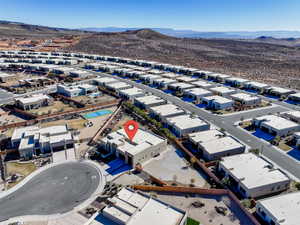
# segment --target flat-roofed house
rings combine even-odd
[[[181,137],[188,134],[201,131],[209,130],[210,128],[210,124],[209,124],[198,117],[190,115],[178,115],[180,116],[171,117],[166,119],[166,122],[169,128],[176,136]]]
[[[263,83],[252,81],[245,83],[244,85],[246,89],[250,89],[258,91],[263,91],[270,87],[269,85]]]
[[[118,91],[128,89],[133,87],[125,82],[113,82],[115,83],[110,83],[106,84],[106,88],[113,91]]]
[[[275,169],[273,165],[269,162],[262,158],[256,155],[251,153],[241,154],[225,157],[219,162],[218,170],[220,174],[228,179],[231,186],[245,198],[256,198],[273,194],[278,193],[284,191],[288,189],[290,184],[290,179],[284,172],[279,169]]]
[[[161,78],[153,80],[153,84],[159,86],[157,87],[166,88],[168,84],[175,83],[178,81],[172,79],[166,78]]]
[[[134,167],[138,164],[143,164],[152,158],[166,149],[167,145],[167,140],[157,135],[141,129],[138,130],[132,141],[129,140],[123,128],[109,134],[105,137],[100,140],[100,146],[105,150],[100,154],[106,155],[110,155],[114,154],[119,158],[123,159],[125,162]]]
[[[180,76],[175,78],[177,79],[177,80],[181,82],[189,83],[197,81],[199,79],[195,78],[186,76]]]
[[[243,93],[237,93],[232,95],[231,94],[231,98],[236,101],[242,104],[243,105],[251,106],[252,105],[257,105],[261,104],[261,98],[257,96],[253,96],[249,94]]]
[[[178,83],[172,83],[168,84],[168,89],[176,91],[181,91],[182,93],[185,89],[189,89],[195,87],[193,84],[186,83],[180,82],[176,82]]]
[[[230,78],[226,78],[225,81],[227,83],[231,85],[232,86],[236,87],[240,87],[240,88],[244,87],[247,82],[249,82],[249,80],[241,78],[233,77],[228,77]]]
[[[24,110],[28,110],[37,109],[44,106],[48,106],[52,104],[53,102],[53,98],[47,95],[43,94],[35,94],[30,96],[24,97],[20,97],[15,99],[15,105],[19,108],[23,109]]]
[[[89,84],[82,84],[78,85],[67,85],[69,86],[63,85],[57,85],[57,93],[61,94],[68,97],[73,97],[86,95],[97,92],[98,90],[97,86]]]
[[[289,111],[281,113],[281,116],[287,118],[292,121],[297,122],[295,123],[300,123],[300,111],[296,111],[296,110],[294,111]]]
[[[280,136],[286,136],[295,132],[300,131],[300,125],[287,119],[274,115],[265,115],[260,117],[254,118],[253,122],[255,126],[271,134],[277,135]]]
[[[37,126],[32,126],[17,128],[14,131],[11,138],[11,143],[13,147],[18,149],[21,158],[29,159],[36,155],[39,150],[42,153],[51,153],[51,152],[70,148],[74,148],[74,141],[73,136],[66,125],[60,125],[54,126],[49,127],[41,128]]]
[[[295,91],[289,89],[278,87],[271,87],[267,89],[269,94],[274,95],[280,97],[286,97],[291,94],[295,93]]]
[[[244,153],[245,149],[245,145],[244,145],[234,138],[230,136],[222,137],[218,137],[215,139],[204,142],[202,142],[198,143],[199,148],[202,152],[203,156],[203,158],[209,161],[212,160],[218,160],[222,158],[222,157],[239,154]]]
[[[124,188],[119,191],[117,195],[112,198],[108,198],[108,205],[103,209],[102,213],[104,217],[109,219],[108,224],[131,225],[151,225],[155,224],[164,225],[185,225],[187,220],[187,213],[180,209],[167,204],[160,200],[154,198],[141,192],[137,192],[127,188]]]
[[[167,102],[167,101],[161,98],[154,95],[147,95],[147,96],[135,98],[134,100],[134,104],[140,108],[144,109],[149,110],[150,107],[152,107],[166,104]]]
[[[162,121],[162,122],[166,122],[166,120],[167,118],[177,116],[186,114],[186,112],[184,110],[177,106],[173,104],[164,104],[166,105],[162,105],[149,108],[150,114],[152,117]]]
[[[153,81],[157,79],[161,78],[161,76],[152,74],[145,74],[147,75],[143,75],[139,77],[140,79],[150,84],[153,84]]]
[[[220,86],[218,87],[210,88],[210,92],[211,91],[216,94],[224,97],[230,97],[228,96],[232,95],[236,93],[236,90],[234,89],[222,86]]]
[[[299,223],[300,200],[300,191],[296,192],[285,194],[278,196],[268,198],[257,201],[256,208],[256,213],[266,224],[271,225],[298,225]]]
[[[184,90],[184,95],[194,100],[196,100],[196,102],[200,102],[200,100],[204,97],[212,95],[212,92],[208,90],[201,88],[194,88],[190,89]]]
[[[211,96],[207,96],[202,98],[202,102],[208,105],[206,106],[209,108],[211,108],[217,110],[224,110],[231,109],[233,107],[234,101],[218,95],[215,95]]]
[[[126,89],[118,91],[118,95],[123,98],[127,100],[133,101],[134,99],[139,97],[143,97],[145,94],[143,90],[139,88],[134,87],[132,88]]]
[[[294,101],[300,101],[300,92],[299,92],[292,94],[288,95],[288,99]]]
[[[191,83],[197,87],[204,88],[208,89],[209,88],[215,87],[217,85],[215,84],[210,82],[199,80],[200,81],[193,82]]]
[[[71,71],[69,72],[71,77],[81,78],[85,78],[92,75],[90,74],[92,73],[86,72],[88,71],[78,70],[73,70],[75,71]]]

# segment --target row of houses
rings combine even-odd
[[[177,73],[192,76],[196,76],[221,83],[227,83],[236,87],[241,87],[254,90],[261,91],[266,91],[271,94],[278,96],[287,96],[291,95],[290,99],[298,101],[300,93],[295,93],[295,91],[283,88],[277,87],[273,87],[269,85],[257,82],[253,82],[246,79],[233,77],[229,75],[223,74],[200,70],[195,68],[189,68],[185,67],[166,64],[155,62],[150,62],[142,60],[137,60],[125,58],[117,57],[106,56],[85,54],[79,53],[71,53],[51,52],[47,53],[43,52],[35,52],[13,51],[1,51],[0,55],[7,56],[15,56],[34,55],[37,57],[53,56],[62,57],[70,57],[82,59],[93,60],[97,60],[97,62],[115,63],[120,65],[123,64],[131,66],[154,69],[163,71],[168,72]],[[191,82],[192,77],[182,77],[181,80],[187,82]],[[122,68],[118,68],[119,72],[123,73]]]
[[[233,137],[221,131],[214,129],[210,130],[210,125],[206,123],[198,117],[193,116],[175,105],[169,103],[162,98],[144,93],[144,96],[134,98],[133,102],[137,107],[147,110],[152,117],[159,120],[177,136],[182,136],[187,135],[189,140],[196,146],[198,151],[202,153],[203,158],[207,160],[221,160],[218,167],[218,171],[235,189],[243,198],[257,198],[271,194],[276,194],[288,189],[291,181],[289,177],[282,171],[276,168],[269,162],[257,155],[250,153],[245,153],[245,145]],[[110,149],[106,154],[111,154],[118,151],[117,155],[129,163],[138,162],[142,164],[162,151],[161,147],[166,145],[156,144],[156,148],[152,138],[140,138],[148,141],[147,145],[143,143],[136,143],[139,139],[133,141],[135,145],[131,147],[129,139],[127,141],[123,129],[108,135],[101,142],[104,149]],[[135,148],[138,147],[141,152],[146,151],[139,157],[134,155],[134,151],[130,151]],[[149,151],[143,148],[152,142],[151,147]],[[110,77],[105,81],[114,82]],[[144,131],[140,132],[140,135],[145,135]],[[109,88],[114,85],[110,82]],[[130,88],[119,91],[130,90]],[[160,142],[165,143],[162,139]]]

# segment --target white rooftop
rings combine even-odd
[[[299,223],[300,200],[300,192],[298,191],[299,192],[290,193],[265,199],[258,201],[258,203],[257,207],[262,206],[262,208],[266,210],[267,211],[269,215],[273,216],[280,225],[298,225]]]
[[[300,98],[300,92],[296,92],[298,93],[290,94],[289,97],[293,97]]]
[[[221,86],[218,87],[210,88],[211,91],[222,94],[229,94],[234,93],[237,91],[235,90],[227,87]]]
[[[119,92],[125,95],[130,96],[134,96],[144,93],[143,90],[135,87],[127,89],[123,90],[120,90]]]
[[[147,96],[135,98],[137,99],[135,100],[145,105],[150,105],[158,103],[164,103],[165,101],[165,100],[161,98],[154,95],[147,95]]]
[[[165,73],[161,74],[161,76],[169,78],[175,78],[180,76],[180,75],[173,73]]]
[[[30,96],[24,97],[22,97],[16,98],[16,101],[18,101],[22,103],[23,104],[33,103],[35,102],[42,101],[48,99],[49,99],[51,98],[47,95],[43,94],[35,94]]]
[[[176,78],[178,80],[184,82],[192,82],[198,80],[197,78],[194,78],[186,76],[180,76]]]
[[[207,88],[215,86],[215,84],[209,82],[198,80],[200,81],[192,82],[193,85],[198,86],[203,88]]]
[[[181,116],[170,117],[172,118],[167,118],[167,122],[168,124],[176,127],[182,130],[191,128],[195,128],[200,126],[207,125],[207,123],[198,117],[193,117],[190,115],[179,115]]]
[[[228,81],[240,83],[244,83],[249,82],[249,80],[241,78],[234,77],[233,77],[226,78],[226,81]]]
[[[258,100],[259,98],[260,97],[249,95],[251,94],[241,93],[238,93],[231,95],[231,97],[237,100],[245,101],[249,101]]]
[[[204,150],[210,154],[213,154],[227,151],[233,149],[244,147],[242,144],[233,138],[229,136],[225,136],[227,137],[222,137],[220,138],[216,137],[216,139],[214,139],[204,142],[198,144],[204,149]]]
[[[124,89],[129,88],[132,86],[124,82],[115,82],[113,83],[108,83],[106,86],[113,89],[117,90],[120,89]]]
[[[194,86],[195,85],[181,82],[176,82],[178,83],[172,83],[168,85],[169,87],[176,88],[184,89],[193,88]]]
[[[156,114],[160,116],[166,117],[171,116],[178,113],[184,113],[186,112],[177,106],[173,104],[166,104],[164,105],[163,105],[152,107],[149,109],[152,111]]]
[[[185,216],[185,212],[170,206],[162,202],[143,194],[129,190],[129,189],[124,188],[110,201],[114,202],[114,205],[105,208],[104,212],[112,216],[117,218],[127,225],[151,225],[155,224],[164,225],[176,225],[180,223]]]
[[[274,115],[263,115],[265,116],[257,117],[256,120],[261,121],[261,120],[263,121],[262,123],[277,130],[281,130],[296,127],[300,126],[296,123],[281,117]]]
[[[270,87],[271,91],[279,94],[288,94],[292,92],[294,92],[289,89],[278,87],[271,87],[271,89]]]
[[[105,137],[100,140],[104,143],[114,143],[117,147],[118,145],[117,149],[123,152],[127,152],[132,155],[138,154],[138,153],[143,151],[148,148],[159,144],[165,141],[162,137],[159,136],[141,129],[139,129],[133,139],[133,143],[130,142],[123,128],[109,134]]]
[[[209,101],[213,101],[220,104],[232,103],[233,101],[230,99],[228,99],[224,97],[217,95],[212,95],[214,96],[209,96],[203,97],[204,100]]]
[[[224,166],[231,174],[235,179],[240,181],[243,185],[249,189],[284,181],[288,181],[290,179],[286,175],[279,170],[275,169],[270,169],[271,164],[259,157],[254,154],[250,153],[241,154],[222,158],[220,164]]]
[[[224,136],[224,134],[218,130],[214,129],[211,130],[198,132],[192,133],[188,135],[190,140],[194,143],[208,142],[209,141],[214,140],[222,136]]]
[[[213,93],[212,92],[205,89],[199,88],[191,88],[193,89],[188,89],[184,91],[184,93],[192,95],[197,96],[209,95]]]
[[[176,81],[172,79],[166,78],[161,78],[153,80],[158,83],[168,84],[171,83],[175,83]]]
[[[265,88],[270,86],[268,85],[263,83],[252,81],[248,82],[247,85],[248,85],[255,88]]]
[[[289,117],[297,119],[300,119],[300,111],[286,111],[288,112],[284,112],[281,114],[287,115]]]
[[[107,84],[105,83],[111,83],[119,81],[115,79],[110,77],[102,77],[94,79],[96,82]]]

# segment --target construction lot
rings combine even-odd
[[[107,101],[111,101],[116,99],[115,98],[111,96],[104,94],[100,94],[99,92],[99,95],[93,95],[93,94],[81,96],[72,97],[72,99],[86,105],[92,105],[102,103]]]
[[[41,115],[48,115],[54,113],[61,112],[65,112],[74,110],[74,107],[70,104],[66,104],[61,101],[54,101],[51,105],[38,108],[39,109],[35,109],[28,111],[28,112],[38,116]]]
[[[159,193],[153,194],[159,199],[177,207],[184,210],[187,210],[188,216],[201,223],[205,225],[244,225],[251,224],[238,207],[226,196],[220,196],[202,195],[194,194],[196,195],[185,194],[187,195],[177,193],[175,194],[167,193],[169,194]],[[227,209],[225,215],[221,214],[216,211],[215,207],[223,207]],[[196,205],[200,203],[205,204],[201,207]]]

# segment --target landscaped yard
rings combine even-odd
[[[187,225],[198,225],[201,223],[189,217],[187,219]]]

